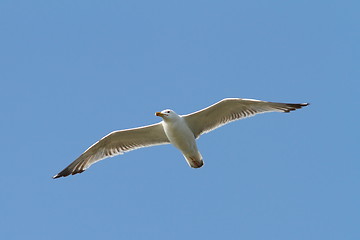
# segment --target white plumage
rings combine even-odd
[[[52,178],[58,178],[83,172],[93,164],[108,157],[112,157],[139,148],[171,143],[180,150],[191,167],[196,168],[203,166],[203,160],[195,141],[201,134],[206,133],[230,122],[261,113],[270,112],[289,112],[308,105],[308,103],[297,104],[268,102],[250,99],[231,98],[227,98],[199,111],[185,115],[179,115],[169,109],[156,113],[156,116],[162,117],[164,121],[151,125],[137,128],[115,131],[104,137],[90,147],[72,163],[62,171]]]

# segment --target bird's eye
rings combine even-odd
[[[166,111],[166,113],[170,113],[170,111]]]

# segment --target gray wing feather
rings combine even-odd
[[[308,103],[292,104],[294,103],[281,103],[269,102],[257,100],[249,99],[232,98],[228,98],[220,101],[208,107],[193,113],[181,116],[185,119],[190,129],[193,131],[195,137],[198,138],[201,134],[206,133],[215,129],[223,125],[233,121],[248,117],[253,116],[257,114],[268,112],[289,112],[300,108],[308,105]]]
[[[129,151],[134,150],[139,148],[170,143],[164,131],[161,123],[155,124],[143,127],[117,131],[112,132],[101,139],[90,147],[66,168],[52,178],[64,177],[71,174],[73,175],[84,171],[93,164],[97,162],[106,158],[115,156],[123,153]]]

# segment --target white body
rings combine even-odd
[[[194,134],[190,129],[183,118],[177,114],[173,114],[170,118],[164,118],[164,121],[162,123],[165,133],[169,140],[171,144],[172,144],[181,151],[190,166],[194,168],[200,168],[203,164],[202,157],[197,147],[195,138]]]

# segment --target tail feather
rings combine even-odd
[[[195,168],[199,168],[203,166],[204,164],[204,162],[200,153],[199,154],[199,151],[197,155],[184,155],[185,158],[190,167]]]

